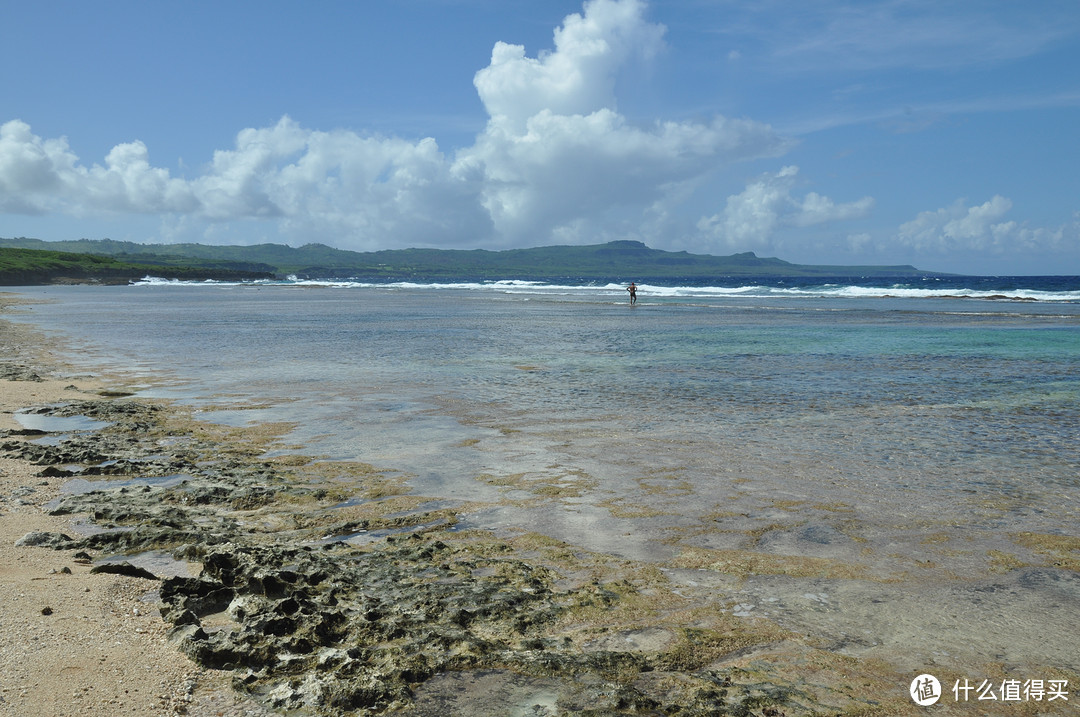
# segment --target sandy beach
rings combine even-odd
[[[906,693],[914,674],[888,659],[852,657],[822,638],[790,631],[767,619],[745,616],[715,597],[727,578],[722,565],[679,563],[695,582],[674,585],[659,566],[594,553],[533,533],[497,538],[487,531],[458,529],[458,516],[483,505],[448,506],[413,494],[392,472],[356,462],[326,461],[277,450],[288,426],[227,427],[199,422],[184,408],[134,397],[115,377],[74,374],[33,329],[0,320],[0,603],[0,714],[22,715],[380,715],[696,715],[735,714],[759,716],[923,714]],[[998,704],[996,714],[1068,714],[1071,702]],[[983,714],[982,706],[943,702],[936,709],[942,715]],[[49,422],[85,420],[96,426],[60,430]],[[127,564],[138,576],[92,571]],[[0,312],[18,298],[0,295]],[[942,668],[946,681],[963,673]]]
[[[48,516],[44,506],[57,497],[65,479],[41,477],[42,466],[0,455],[0,608],[0,714],[43,717],[137,715],[259,715],[266,711],[230,690],[226,674],[203,671],[167,640],[168,627],[159,614],[154,580],[91,572],[90,561],[74,557],[76,552],[15,544],[34,532],[73,534],[74,516]],[[0,321],[0,431],[18,434],[23,428],[13,416],[20,409],[100,396],[107,389],[94,377],[60,375],[37,335],[27,328]],[[12,302],[11,296],[0,298],[0,305]]]

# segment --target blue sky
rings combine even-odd
[[[922,0],[849,1],[601,0],[398,0],[394,2],[31,2],[0,0],[0,236],[229,244],[318,242],[358,251],[415,246],[494,249],[635,239],[659,249],[722,255],[745,251],[807,264],[912,264],[923,269],[976,274],[1080,274],[1080,4],[1072,0],[1025,2]]]

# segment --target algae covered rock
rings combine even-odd
[[[74,538],[60,533],[31,533],[19,545],[78,550],[77,558],[89,562],[88,549],[112,555],[170,552],[176,560],[202,565],[199,576],[166,577],[160,583],[161,614],[179,648],[204,668],[231,671],[234,686],[275,709],[310,715],[465,714],[482,704],[487,714],[677,715],[811,714],[822,711],[819,696],[835,697],[826,687],[799,685],[767,666],[753,673],[716,661],[749,638],[717,629],[642,622],[662,615],[663,606],[642,610],[642,597],[631,584],[566,573],[589,573],[570,558],[541,559],[537,545],[514,546],[492,536],[471,536],[454,531],[455,509],[425,506],[423,497],[387,498],[387,485],[372,485],[362,511],[330,479],[342,468],[301,470],[308,461],[275,462],[263,459],[266,443],[235,446],[136,402],[84,401],[49,411],[110,421],[108,426],[38,444],[9,434],[0,451],[78,475],[86,490],[63,494],[49,510],[54,515],[88,515],[99,531]],[[378,473],[365,468],[347,476],[348,490],[360,492]],[[116,567],[103,568],[142,578],[155,576]],[[841,695],[835,704],[866,706]],[[573,556],[577,551],[554,550],[552,555]]]

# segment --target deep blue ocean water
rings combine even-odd
[[[817,282],[778,279],[767,283],[670,287],[643,285],[632,308],[622,285],[569,286],[514,282],[428,285],[345,282],[284,282],[241,285],[147,282],[123,287],[39,287],[17,291],[44,300],[17,317],[63,338],[76,365],[117,372],[145,385],[145,394],[195,404],[208,420],[236,424],[259,421],[294,421],[287,443],[332,460],[360,460],[406,475],[417,493],[462,505],[462,525],[506,533],[535,530],[589,549],[663,564],[689,547],[837,560],[865,567],[874,579],[924,585],[986,578],[991,555],[1009,554],[1034,563],[1040,557],[1017,547],[1011,537],[1021,532],[1077,536],[1080,498],[1080,278],[1026,277]],[[792,583],[782,575],[721,587],[742,592],[741,610],[827,631],[842,629],[798,604],[817,605],[822,594],[853,609],[867,600],[867,586]],[[999,638],[1019,650],[1033,609],[1028,597],[998,608],[1009,616]],[[1070,584],[1070,600],[1080,600],[1080,584]],[[863,613],[860,630],[874,621]]]

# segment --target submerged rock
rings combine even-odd
[[[160,583],[161,614],[179,647],[203,668],[232,671],[234,686],[276,709],[316,715],[376,715],[410,708],[421,686],[426,704],[451,704],[441,691],[460,683],[447,675],[480,676],[477,683],[528,684],[524,694],[508,689],[504,713],[563,713],[619,715],[689,715],[810,714],[821,706],[808,691],[771,683],[756,674],[711,664],[727,636],[703,638],[704,630],[672,627],[650,632],[648,624],[592,624],[589,617],[619,609],[622,601],[639,599],[633,588],[565,578],[553,568],[519,556],[504,542],[455,535],[453,510],[400,509],[345,516],[337,509],[346,499],[329,483],[285,468],[257,457],[260,452],[192,435],[167,422],[169,414],[130,400],[117,403],[103,399],[47,409],[109,421],[107,428],[69,435],[49,446],[11,439],[0,446],[5,453],[50,466],[80,466],[79,479],[112,475],[147,477],[183,474],[183,480],[141,485],[104,479],[97,490],[64,495],[50,508],[53,515],[88,514],[101,531],[77,538],[57,533],[29,533],[18,544],[76,550],[84,562],[92,549],[115,555],[168,549],[176,559],[202,563],[199,577],[168,577]],[[124,563],[94,568],[152,580],[152,574]],[[360,546],[345,539],[356,532],[380,533]],[[482,692],[471,697],[477,705],[502,698]],[[374,474],[364,473],[347,484],[355,491]]]
[[[101,573],[121,575],[151,580],[159,580],[159,578],[150,571],[125,561],[118,563],[104,563],[94,567],[89,571],[93,574]]]

